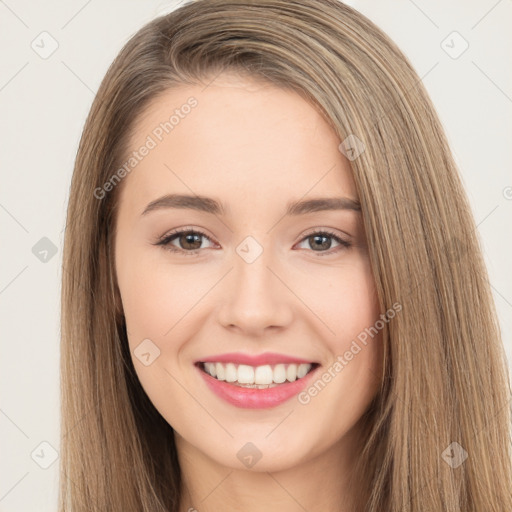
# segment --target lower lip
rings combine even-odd
[[[229,403],[240,408],[253,409],[262,409],[275,407],[285,402],[301,392],[309,383],[320,366],[318,366],[312,370],[304,377],[295,381],[283,383],[271,388],[263,389],[251,388],[247,388],[221,381],[209,375],[198,366],[196,366],[198,370],[208,386],[215,394]]]

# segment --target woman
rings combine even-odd
[[[62,426],[60,510],[199,511],[221,510],[456,511],[512,511],[510,439],[510,385],[488,281],[467,200],[436,112],[410,63],[385,34],[362,15],[336,0],[258,1],[198,0],[146,25],[128,42],[107,73],[91,109],[78,152],[69,201],[65,242],[62,305]]]

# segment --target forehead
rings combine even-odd
[[[357,199],[349,162],[338,149],[340,141],[316,108],[297,93],[264,82],[223,74],[208,85],[184,85],[168,90],[153,100],[134,124],[127,157],[145,147],[149,147],[125,179],[123,194],[132,203],[139,199],[139,207],[163,193],[181,192],[225,198],[228,205],[230,196],[242,201],[255,195],[282,199],[284,203],[291,199],[298,199],[310,193],[314,195],[342,195]]]

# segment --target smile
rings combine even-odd
[[[295,364],[284,364],[253,366],[242,364],[214,362],[201,363],[203,371],[219,381],[223,381],[247,388],[267,389],[288,382],[293,382],[304,377],[310,372],[314,365],[309,363]]]
[[[210,361],[195,363],[196,367],[207,387],[205,392],[212,392],[224,401],[239,408],[252,409],[265,409],[276,407],[297,395],[309,385],[320,367],[318,363],[297,363],[253,366],[242,364]]]

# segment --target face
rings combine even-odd
[[[296,93],[225,73],[208,86],[180,86],[157,98],[135,124],[130,146],[138,158],[122,185],[115,243],[116,276],[124,311],[133,362],[140,382],[153,404],[174,429],[178,447],[230,468],[252,467],[251,460],[260,458],[253,470],[277,472],[341,447],[377,392],[381,358],[380,335],[362,335],[380,316],[356,191],[349,163],[338,147],[340,142],[316,109]],[[312,199],[335,199],[328,209]]]

